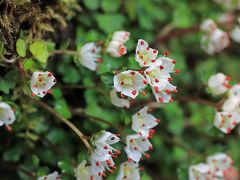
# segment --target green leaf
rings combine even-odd
[[[119,14],[103,14],[105,15],[98,14],[96,17],[97,22],[100,29],[104,31],[106,33],[111,33],[115,31],[120,30],[123,28],[123,24],[125,21],[125,19],[123,15]]]
[[[113,77],[114,77],[113,73],[105,73],[105,74],[101,76],[101,80],[106,86],[111,87],[113,86]]]
[[[64,160],[63,161],[59,161],[58,163],[58,167],[62,170],[63,173],[72,174],[73,174],[73,169],[71,164],[70,161]]]
[[[113,0],[115,1],[109,0],[102,0],[101,5],[102,9],[106,12],[113,12],[117,11],[120,5],[120,0]]]
[[[57,112],[66,118],[71,118],[71,113],[65,100],[66,99],[61,98],[63,99],[55,99],[55,103],[54,108]]]
[[[32,59],[25,59],[23,62],[24,71],[25,70],[32,70],[33,69],[33,65],[34,63]]]
[[[184,167],[181,167],[177,169],[177,173],[178,177],[179,180],[188,180],[188,169]]]
[[[49,56],[48,47],[47,42],[42,40],[38,40],[36,41],[30,45],[30,50],[34,57],[38,60],[43,63],[46,63]]]
[[[22,39],[18,39],[16,43],[16,50],[19,56],[24,57],[26,56],[26,44],[24,40]]]
[[[92,10],[96,10],[99,6],[99,0],[85,0],[83,1],[85,6],[89,9]]]

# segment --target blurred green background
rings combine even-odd
[[[68,27],[64,27],[60,24],[54,25],[55,31],[41,37],[44,40],[48,40],[48,46],[53,46],[57,49],[75,49],[90,41],[105,41],[115,30],[125,30],[131,33],[130,39],[126,44],[129,53],[120,58],[114,58],[104,55],[103,62],[97,72],[92,72],[75,63],[75,58],[68,55],[58,55],[49,57],[47,66],[42,64],[37,66],[53,72],[58,81],[53,89],[53,93],[42,100],[53,107],[63,116],[69,119],[88,136],[90,136],[100,130],[105,129],[116,133],[120,133],[114,127],[110,127],[105,123],[98,122],[99,119],[112,123],[116,126],[123,127],[126,133],[132,133],[130,125],[132,115],[145,105],[149,99],[155,100],[149,92],[147,96],[140,95],[133,106],[127,110],[114,107],[110,102],[109,95],[112,83],[113,71],[124,68],[131,69],[141,69],[134,59],[137,40],[141,38],[147,41],[162,54],[167,49],[170,53],[169,57],[177,60],[176,68],[181,70],[181,74],[173,75],[173,84],[178,87],[178,93],[173,96],[175,102],[158,107],[152,112],[154,116],[160,118],[161,122],[156,129],[156,133],[151,141],[155,150],[150,152],[151,158],[143,160],[140,165],[146,169],[141,172],[142,180],[160,179],[164,180],[187,179],[187,168],[192,164],[205,161],[206,156],[219,152],[226,152],[232,157],[238,168],[240,164],[239,141],[240,131],[238,126],[230,135],[225,135],[218,130],[214,128],[212,124],[215,112],[214,108],[205,104],[201,99],[216,103],[219,99],[211,97],[205,89],[205,85],[209,76],[217,72],[222,72],[232,77],[235,82],[240,80],[239,71],[240,63],[239,59],[240,53],[239,44],[232,42],[231,47],[214,56],[207,55],[200,47],[200,40],[201,34],[197,28],[204,19],[211,18],[215,20],[226,11],[223,7],[211,0],[83,0],[79,1],[67,0],[49,2],[41,0],[29,2],[43,7],[59,5],[59,3],[67,3],[65,7],[70,9],[74,3],[80,6],[81,10],[72,10],[74,14],[64,17]],[[16,108],[17,120],[13,127],[13,132],[9,133],[2,127],[0,133],[1,140],[0,151],[0,175],[2,180],[21,179],[33,179],[56,170],[62,173],[62,179],[74,179],[73,167],[89,156],[83,144],[73,132],[64,124],[36,104],[21,96],[28,93],[27,87],[19,77],[19,72],[15,67],[1,64],[1,71],[0,88],[2,100],[6,101]],[[33,60],[24,59],[24,70],[33,70]],[[123,152],[116,161],[117,164],[126,160],[126,156]],[[106,179],[111,180],[115,178],[119,169],[113,174],[109,174]],[[124,143],[120,142],[118,148],[124,148]],[[26,26],[23,31],[27,31]],[[179,35],[179,31],[184,33]],[[18,33],[18,37],[22,36]]]

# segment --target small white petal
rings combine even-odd
[[[200,164],[190,166],[189,169],[189,180],[204,180],[209,179],[209,180],[213,178],[210,173],[211,173],[211,170],[209,165],[202,163],[198,163]]]
[[[237,42],[240,43],[240,27],[238,26],[236,26],[230,33],[232,39]]]
[[[125,31],[118,31],[114,32],[114,33],[112,37],[112,40],[115,41],[116,41],[123,44],[127,41],[128,41],[130,34],[129,32]]]
[[[138,62],[140,66],[145,67],[149,66],[154,63],[156,62],[156,58],[158,54],[158,51],[155,49],[151,49],[153,48],[148,47],[148,43],[145,41],[141,39],[139,39],[138,42],[136,49],[136,51],[135,58],[137,62]]]
[[[46,176],[40,177],[39,176],[38,180],[61,180],[61,179],[57,171],[54,171],[54,172]]]
[[[140,180],[140,175],[138,165],[138,163],[130,162],[125,162],[120,165],[120,170],[118,175],[116,179],[117,180]]]
[[[118,107],[122,107],[129,108],[130,106],[130,101],[127,99],[119,98],[117,95],[117,93],[115,89],[112,89],[110,92],[110,96],[112,104]]]
[[[213,95],[221,95],[225,93],[228,89],[226,85],[228,85],[229,81],[227,81],[227,77],[222,73],[218,73],[214,75],[209,78],[208,83],[209,84],[207,84],[210,90]]]
[[[212,20],[210,19],[205,20],[203,23],[202,23],[200,28],[201,28],[202,31],[211,32],[215,31],[217,27],[216,23]]]
[[[117,41],[110,41],[106,50],[111,56],[116,57],[120,57],[127,53],[127,50],[125,46],[121,43]]]

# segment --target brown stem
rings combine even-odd
[[[89,152],[92,152],[92,148],[86,139],[84,134],[72,123],[67,119],[62,116],[51,107],[49,106],[45,103],[41,101],[38,101],[34,99],[32,99],[33,101],[44,109],[46,110],[53,115],[62,121],[72,129],[80,138],[85,145]]]
[[[50,55],[62,54],[73,55],[75,56],[78,55],[78,52],[73,50],[55,50],[51,52]]]

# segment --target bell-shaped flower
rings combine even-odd
[[[114,32],[112,37],[112,41],[116,41],[123,44],[127,41],[129,40],[130,33],[126,31],[118,31]]]
[[[205,180],[209,179],[209,180],[213,179],[211,170],[209,165],[208,165],[204,163],[198,163],[200,164],[193,165],[189,167],[188,176],[189,174],[189,180]]]
[[[240,101],[237,97],[231,96],[223,103],[222,108],[222,110],[226,112],[233,113],[240,113]]]
[[[200,27],[201,30],[205,32],[210,33],[214,32],[217,28],[217,26],[215,22],[211,19],[207,19],[205,20],[204,20]]]
[[[132,98],[136,98],[136,96],[138,96],[140,90],[141,90],[146,86],[147,82],[145,78],[138,72],[136,71],[128,70],[123,72],[122,72],[114,76],[114,88],[115,88],[117,92],[120,92],[124,95]]]
[[[138,62],[141,67],[145,67],[149,66],[154,63],[156,62],[157,54],[158,56],[158,51],[155,49],[153,49],[149,47],[147,42],[142,39],[139,39],[138,42],[136,49],[136,51],[135,58],[137,62]]]
[[[92,174],[91,170],[91,166],[87,164],[87,162],[88,161],[84,160],[76,167],[78,168],[74,169],[75,176],[77,180],[102,180],[102,177],[99,176],[95,174]]]
[[[100,61],[102,60],[99,54],[101,49],[99,45],[98,47],[97,44],[93,42],[89,42],[82,46],[79,52],[79,62],[85,67],[92,71],[95,71],[98,67],[98,62],[102,62]]]
[[[120,57],[127,53],[127,50],[125,46],[123,46],[125,45],[117,41],[110,41],[107,48],[106,49],[106,50],[111,56],[116,57]]]
[[[113,160],[111,155],[107,153],[106,152],[102,147],[97,146],[97,148],[92,153],[90,157],[91,166],[90,171],[91,169],[91,174],[96,175],[98,175],[100,177],[106,177],[105,170],[107,170],[111,173],[112,173],[114,168],[115,168],[115,164]]]
[[[140,136],[139,134],[135,134],[131,135],[127,135],[126,140],[127,147],[126,145],[125,150],[125,151],[130,161],[131,160],[132,160],[136,162],[139,162],[143,153],[148,159],[149,155],[150,154],[145,153],[146,151],[151,150],[153,148],[150,142],[147,137]]]
[[[61,179],[57,171],[54,171],[54,172],[48,175],[44,176],[38,178],[38,180],[61,180]]]
[[[228,91],[231,86],[229,84],[230,78],[222,73],[218,73],[214,75],[213,75],[209,78],[208,83],[207,85],[210,91],[213,95],[221,95]]]
[[[150,129],[154,128],[160,121],[161,120],[157,119],[152,115],[148,113],[149,108],[146,106],[132,116],[132,129],[138,133],[142,136],[147,137],[149,136],[149,133]]]
[[[154,89],[152,86],[152,91],[157,101],[157,102],[166,103],[172,102],[173,100],[171,96],[172,94],[172,92],[177,92],[177,90],[175,86],[174,86],[169,83],[164,87],[165,88],[161,90],[160,91],[158,87],[154,87]]]
[[[230,33],[231,38],[235,41],[239,43],[240,43],[240,27],[238,26],[236,26]]]
[[[139,170],[138,163],[132,162],[125,162],[120,165],[120,170],[118,175],[116,179],[117,180],[140,180],[140,174]]]
[[[31,89],[33,94],[31,95],[36,95],[42,98],[43,97],[48,93],[51,93],[51,88],[56,82],[56,80],[52,73],[47,71],[48,72],[34,72],[31,79],[31,84],[30,82]]]
[[[115,89],[112,89],[110,92],[110,97],[112,104],[118,107],[120,107],[129,108],[130,106],[130,101],[127,99],[119,98],[117,95],[117,93]]]
[[[238,113],[224,112],[217,112],[215,116],[214,122],[214,126],[223,132],[227,134],[229,134],[232,130],[240,121],[239,122],[240,118],[240,117]]]
[[[11,124],[16,120],[14,112],[10,106],[6,103],[4,102],[0,102],[0,126],[6,125],[10,125]]]

